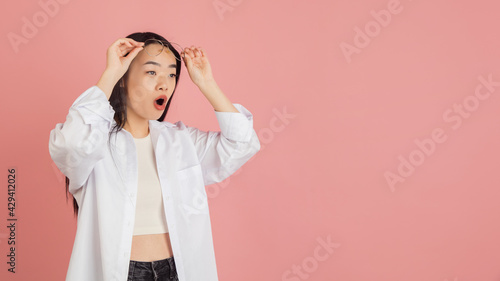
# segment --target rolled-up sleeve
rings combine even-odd
[[[260,150],[260,142],[256,133],[253,127],[253,117],[252,113],[240,104],[232,103],[239,112],[224,112],[214,111],[220,127],[220,131],[203,131],[194,127],[186,126],[191,138],[194,143],[202,168],[205,185],[221,182],[236,171]]]
[[[115,113],[104,92],[96,86],[92,86],[80,95],[71,106],[65,122],[56,124],[55,128],[51,130],[49,141],[49,152],[53,160],[61,172],[70,179],[69,191],[74,194],[86,181],[96,163],[100,160],[104,158],[107,140],[113,118]]]

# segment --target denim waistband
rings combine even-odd
[[[171,257],[159,260],[151,261],[142,261],[130,260],[130,262],[132,262],[137,265],[141,266],[145,266],[149,268],[151,268],[151,264],[152,265],[156,267],[158,265],[172,264],[174,261],[174,256],[171,256]]]
[[[151,272],[155,275],[170,271],[170,277],[174,277],[177,273],[175,265],[174,257],[172,255],[171,257],[159,260],[151,261],[142,261],[130,260],[129,273],[133,273],[133,272],[138,270],[142,272]]]

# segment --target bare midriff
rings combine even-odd
[[[132,241],[131,255],[130,259],[137,261],[149,261],[147,262],[169,258],[173,255],[169,235],[169,233],[161,233],[159,234],[134,235]]]

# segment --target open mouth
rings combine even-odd
[[[159,110],[164,110],[166,105],[167,99],[166,95],[161,95],[155,99],[154,102],[154,106]]]
[[[163,105],[164,101],[164,99],[162,98],[158,99],[157,98],[156,103],[159,105]]]

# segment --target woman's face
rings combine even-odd
[[[165,108],[167,101],[171,96],[176,84],[176,65],[177,61],[174,55],[165,47],[160,55],[151,57],[144,49],[138,53],[129,66],[129,72],[127,84],[127,119],[132,118],[155,120],[161,117]],[[152,54],[149,48],[159,51],[161,48],[161,44],[152,44],[148,47],[148,51]]]

